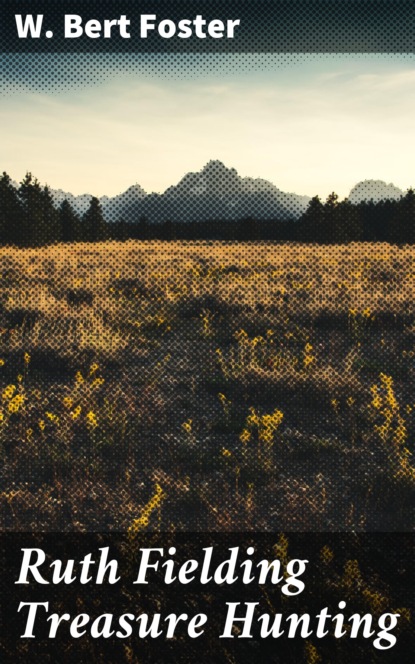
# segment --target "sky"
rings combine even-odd
[[[415,57],[366,55],[362,56],[331,56],[308,56],[277,59],[255,56],[220,56],[223,60],[209,61],[206,55],[191,67],[170,67],[142,61],[130,68],[114,61],[105,69],[96,70],[92,61],[78,68],[78,81],[74,64],[66,62],[60,74],[66,85],[46,86],[34,83],[34,74],[15,74],[18,85],[10,85],[14,74],[9,72],[8,85],[0,85],[0,171],[6,170],[17,182],[30,170],[42,183],[77,194],[116,195],[137,182],[148,192],[162,192],[189,171],[199,171],[210,159],[217,159],[236,169],[240,175],[267,179],[284,191],[325,198],[333,189],[343,198],[357,182],[367,179],[378,179],[393,183],[404,190],[415,184]]]

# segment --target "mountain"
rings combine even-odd
[[[59,189],[60,190],[51,190],[51,194],[57,208],[65,199],[68,201],[75,211],[82,215],[85,213],[89,206],[92,195],[86,194],[76,196],[70,193]]]
[[[240,177],[235,169],[226,167],[219,161],[211,161],[199,172],[187,173],[177,185],[169,187],[162,195],[151,194],[143,201],[142,212],[151,220],[157,221],[164,219],[191,221],[217,219],[226,221],[249,217],[265,219],[297,219],[307,207],[310,197],[281,192],[277,187],[266,180]]]
[[[147,193],[137,184],[132,186],[123,193],[111,198],[104,195],[100,200],[106,219],[112,221],[122,218],[126,220],[137,220],[143,215],[150,221],[156,223],[167,220],[176,221],[194,221],[215,219],[232,220],[244,217],[292,219],[299,218],[308,205],[309,197],[280,191],[276,186],[266,180],[240,177],[235,169],[226,167],[221,161],[210,161],[201,171],[186,174],[177,185],[170,186],[163,194]],[[92,196],[88,194],[77,196],[58,190],[52,190],[52,194],[57,206],[66,198],[76,211],[81,215],[87,209]]]
[[[403,191],[391,183],[388,184],[380,180],[365,180],[355,185],[351,190],[349,195],[349,199],[351,203],[355,204],[366,201],[372,201],[376,203],[382,200],[397,200],[404,195]]]
[[[130,187],[124,192],[112,198],[105,196],[100,199],[104,214],[104,216],[110,220],[114,220],[134,218],[137,210],[147,196],[146,192],[137,184]]]
[[[271,182],[259,178],[241,177],[234,168],[229,168],[217,160],[210,160],[201,171],[188,173],[175,185],[169,186],[163,194],[147,193],[137,184],[131,186],[124,192],[113,197],[103,196],[100,200],[105,218],[109,221],[123,220],[130,221],[137,221],[144,216],[151,222],[158,223],[168,220],[184,222],[214,220],[230,221],[244,218],[294,220],[298,219],[309,205],[310,197],[281,191]],[[355,185],[350,191],[349,199],[353,204],[372,200],[376,202],[386,199],[397,200],[405,193],[394,185],[378,180],[365,180]],[[50,190],[57,206],[66,199],[79,214],[83,215],[88,208],[92,195],[86,194],[77,196],[61,190]]]

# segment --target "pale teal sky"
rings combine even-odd
[[[232,55],[205,68],[203,61],[189,69],[162,67],[156,73],[153,62],[142,63],[131,69],[113,65],[94,78],[94,67],[84,71],[84,85],[47,91],[22,79],[18,87],[4,86],[0,101],[0,122],[1,168],[19,181],[28,169],[44,183],[78,194],[115,195],[137,181],[147,191],[162,191],[189,171],[200,170],[209,159],[219,159],[242,175],[269,179],[282,190],[325,197],[332,189],[345,197],[355,183],[364,179],[381,179],[405,189],[415,184],[415,58],[399,56],[310,56],[276,64],[275,57]]]

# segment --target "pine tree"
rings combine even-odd
[[[42,191],[42,216],[41,227],[38,232],[38,242],[42,244],[47,244],[60,241],[61,237],[59,218],[59,214],[55,206],[51,192],[47,184]]]
[[[319,242],[324,241],[325,229],[325,223],[324,206],[319,196],[315,196],[310,201],[307,208],[300,221],[301,231],[301,238],[310,242]]]
[[[396,216],[394,220],[395,224],[394,231],[396,235],[394,239],[399,243],[405,243],[413,244],[415,241],[415,192],[411,187],[398,203]]]
[[[105,240],[108,236],[106,223],[103,216],[101,205],[98,198],[92,196],[89,208],[84,215],[83,219],[84,229],[84,239],[89,242],[95,242]]]
[[[41,244],[45,235],[43,226],[44,218],[44,200],[41,187],[37,179],[33,177],[29,171],[19,186],[18,194],[22,209],[22,222],[19,226],[19,232],[16,243],[21,246],[37,246]]]
[[[339,243],[362,240],[362,226],[360,216],[357,207],[353,205],[347,199],[337,204],[336,204],[332,212],[332,215],[330,227],[330,241],[334,243]]]
[[[338,222],[338,216],[339,196],[333,191],[327,198],[324,205],[324,235],[321,239],[322,242],[327,243],[332,243],[336,241],[336,226]]]
[[[63,242],[75,242],[81,239],[80,219],[66,198],[61,204],[59,211],[59,221],[61,238]]]
[[[22,213],[16,188],[13,185],[8,173],[4,172],[0,178],[0,244],[15,244],[19,236],[19,224],[21,223]]]

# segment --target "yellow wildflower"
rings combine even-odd
[[[383,402],[381,395],[380,397],[378,386],[375,384],[371,386],[370,390],[373,396],[371,404],[376,410],[380,410],[381,406],[382,408]]]
[[[14,394],[16,390],[16,386],[14,385],[8,385],[3,391],[2,396],[3,400],[8,400],[12,399]]]
[[[404,422],[402,418],[398,418],[398,424],[395,430],[393,438],[393,442],[397,445],[400,446],[404,444],[407,438],[407,430]]]
[[[92,383],[92,387],[98,387],[104,384],[105,383],[105,379],[103,378],[95,378]]]
[[[80,415],[82,410],[81,406],[78,405],[74,410],[74,411],[71,412],[71,416],[73,420],[77,420]]]
[[[69,397],[64,397],[63,400],[63,405],[68,408],[71,408],[73,405],[73,398]]]
[[[304,368],[306,368],[310,366],[315,360],[315,356],[312,354],[313,348],[312,344],[308,343],[305,345],[304,352],[304,356],[303,360]]]
[[[328,564],[333,560],[334,556],[334,554],[332,550],[329,546],[325,545],[321,550],[320,553],[320,557],[322,561],[326,564]]]
[[[224,412],[226,416],[229,416],[231,407],[231,401],[222,393],[218,393],[218,397],[222,405]]]
[[[317,649],[310,641],[306,641],[305,644],[305,657],[307,664],[319,664],[322,660],[322,659]]]
[[[155,488],[155,493],[149,501],[143,508],[140,515],[137,519],[134,519],[128,530],[128,535],[132,540],[136,534],[144,529],[148,526],[151,514],[155,509],[159,508],[166,495],[160,485],[156,483]]]
[[[84,382],[84,379],[81,372],[79,371],[77,371],[75,377],[75,379],[76,383],[81,384]]]
[[[240,435],[239,437],[241,442],[244,444],[246,444],[251,438],[251,434],[248,429],[244,429]]]
[[[27,366],[30,363],[31,357],[29,353],[27,352],[25,352],[24,355],[24,362]]]
[[[87,424],[93,428],[96,428],[98,425],[97,419],[95,414],[93,411],[89,411],[86,416]]]
[[[254,408],[251,407],[249,410],[250,410],[250,415],[248,416],[246,421],[249,426],[254,425],[259,425],[260,421],[260,418]]]
[[[24,401],[24,396],[18,394],[10,401],[8,405],[8,409],[10,413],[17,413],[19,410],[21,405],[23,405]]]
[[[38,425],[40,430],[43,431],[44,431],[46,425],[45,424],[44,420],[42,419],[38,421]]]
[[[189,419],[189,420],[185,422],[182,424],[182,428],[188,433],[191,433],[192,431],[192,419]]]
[[[390,376],[382,372],[381,374],[380,372],[380,379],[383,384],[387,387],[391,387],[393,384],[393,378]]]

